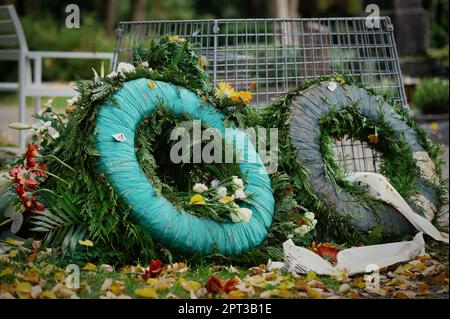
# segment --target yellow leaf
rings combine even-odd
[[[365,282],[360,279],[357,279],[353,281],[352,284],[357,287],[362,289],[366,287],[366,286]]]
[[[88,240],[79,240],[79,244],[87,247],[92,247],[94,246],[92,241]]]
[[[118,283],[114,283],[114,284],[110,286],[109,290],[116,295],[120,294],[125,289],[122,285]]]
[[[190,200],[190,204],[193,205],[198,205],[205,204],[205,202],[203,196],[199,194],[195,194],[197,195],[193,195]]]
[[[406,281],[403,279],[399,277],[397,277],[393,279],[387,283],[386,282],[386,286],[399,286],[405,284]]]
[[[295,283],[291,281],[285,281],[283,282],[277,286],[277,288],[282,290],[284,289],[288,289],[286,290],[293,288],[295,285]]]
[[[414,265],[413,266],[411,270],[420,270],[420,271],[425,269],[426,267],[424,263],[420,262]]]
[[[81,269],[89,271],[93,271],[97,270],[97,268],[94,264],[90,263],[88,263]]]
[[[243,291],[238,290],[234,290],[230,292],[227,295],[228,298],[233,299],[241,299],[247,296],[246,295]]]
[[[55,299],[57,298],[54,292],[52,291],[47,290],[41,293],[40,298],[45,299]]]
[[[264,279],[267,281],[272,281],[278,278],[278,276],[275,272],[272,272],[264,274]]]
[[[146,287],[142,288],[135,290],[135,294],[141,297],[148,298],[157,298],[157,294],[155,289],[150,287]]]
[[[330,278],[334,280],[340,282],[338,281],[343,281],[348,279],[348,274],[344,268],[343,270],[339,270],[339,271],[335,273],[330,275]]]
[[[9,252],[9,256],[12,258],[16,257],[18,253],[19,252],[15,249],[11,249]]]
[[[31,270],[25,273],[23,278],[24,280],[35,284],[39,284],[40,282],[39,272]]]
[[[296,282],[296,288],[301,291],[306,291],[310,288],[309,287],[306,281],[304,281],[300,279]]]
[[[308,296],[314,299],[321,299],[322,297],[321,292],[319,290],[312,288],[310,289],[308,289],[307,292]]]
[[[31,284],[27,282],[20,282],[16,287],[16,292],[20,299],[29,299],[31,294],[32,288]]]
[[[152,80],[150,80],[149,85],[148,85],[150,89],[154,89],[155,87],[156,86],[154,81]]]
[[[157,279],[155,283],[154,282],[154,287],[157,291],[169,289],[174,281],[175,281],[175,279],[168,277],[170,278],[161,278]]]
[[[61,272],[59,271],[55,273],[54,276],[55,281],[60,282],[64,279],[64,274]]]
[[[201,285],[199,282],[193,281],[183,281],[182,283],[181,281],[181,285],[186,291],[190,292],[194,292],[199,289],[200,289]]]
[[[317,274],[314,272],[308,272],[305,279],[307,280],[305,281],[309,281],[314,280],[317,278]]]
[[[11,275],[14,273],[13,269],[9,267],[4,269],[0,272],[0,277]]]
[[[157,281],[157,279],[155,278],[151,278],[147,279],[147,284],[152,285],[154,285]]]

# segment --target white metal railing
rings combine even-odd
[[[21,23],[13,5],[0,6],[0,61],[17,61],[19,72],[18,82],[0,82],[0,91],[18,91],[19,95],[19,122],[24,122],[26,114],[26,97],[33,97],[35,112],[39,112],[41,104],[41,97],[46,96],[52,97],[61,96],[71,97],[77,94],[74,88],[69,84],[57,85],[42,81],[42,60],[46,58],[57,59],[96,59],[109,60],[111,68],[113,57],[113,53],[99,52],[71,52],[49,51],[29,51]],[[19,131],[19,146],[23,151],[25,144],[25,136],[23,131]]]

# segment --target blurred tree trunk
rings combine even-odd
[[[138,21],[145,20],[145,0],[133,0],[131,4],[131,7],[132,21]]]
[[[104,23],[105,27],[108,32],[113,32],[115,27],[117,12],[117,0],[109,0],[107,1],[106,10],[105,14],[106,12]]]
[[[300,0],[269,0],[269,4],[274,17],[279,18],[295,18],[299,17],[299,8]]]

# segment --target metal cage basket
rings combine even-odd
[[[397,53],[392,24],[388,17],[380,17],[377,24],[368,24],[365,17],[346,18],[282,19],[220,19],[198,20],[172,20],[129,22],[120,22],[116,31],[117,40],[112,69],[116,69],[119,62],[131,62],[135,47],[147,48],[153,39],[169,35],[177,35],[189,39],[197,49],[199,54],[204,56],[208,59],[207,70],[214,84],[223,81],[231,83],[237,90],[251,90],[254,96],[253,106],[262,106],[270,103],[271,99],[296,87],[306,80],[329,74],[348,71],[366,85],[381,94],[386,94],[394,98],[397,103],[407,107],[407,103]],[[379,164],[379,157],[364,142],[345,140],[336,142],[335,149],[339,161],[345,161],[348,171],[376,171]]]

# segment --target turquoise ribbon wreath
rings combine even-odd
[[[153,90],[149,86],[149,80],[142,78],[125,83],[123,87],[115,93],[113,101],[105,102],[101,107],[97,116],[96,145],[99,152],[99,170],[103,172],[114,189],[130,206],[135,221],[151,234],[152,238],[170,247],[183,252],[206,254],[217,252],[226,255],[236,254],[257,246],[262,243],[272,222],[274,203],[270,181],[263,164],[254,147],[245,133],[233,127],[232,134],[225,133],[222,114],[210,104],[205,105],[196,94],[185,89],[165,82],[156,81]],[[135,153],[135,134],[137,125],[146,117],[151,115],[157,106],[161,105],[175,115],[189,114],[195,119],[201,120],[207,126],[217,128],[227,141],[234,144],[241,156],[240,163],[241,173],[246,176],[246,192],[254,193],[252,199],[256,204],[247,207],[254,213],[248,223],[218,222],[209,218],[201,218],[177,209],[166,199],[155,194],[153,187],[141,168]],[[121,142],[116,141],[112,136],[122,132],[127,139]]]

